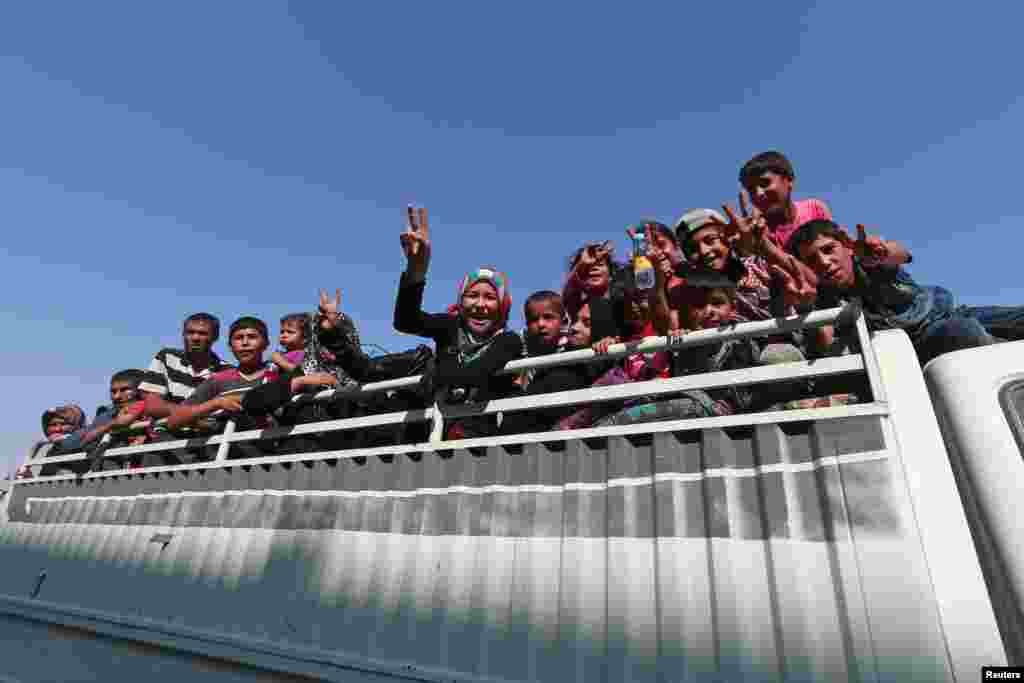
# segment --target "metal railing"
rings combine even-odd
[[[857,309],[839,307],[786,318],[735,324],[714,329],[691,332],[677,338],[655,337],[612,345],[604,355],[588,349],[520,359],[508,363],[498,374],[511,374],[528,370],[622,358],[640,352],[673,351],[730,340],[772,335],[834,324],[838,320],[854,331],[860,347],[860,354],[701,374],[528,396],[498,399],[476,404],[447,405],[436,400],[431,407],[258,430],[236,431],[237,420],[228,419],[222,434],[172,440],[140,445],[109,448],[102,457],[123,458],[149,453],[187,448],[217,446],[214,463],[227,460],[231,445],[242,442],[429,421],[431,425],[428,443],[418,445],[434,449],[442,446],[445,421],[464,417],[667,395],[692,390],[743,386],[817,378],[860,372],[866,372],[874,402],[884,401],[884,392],[865,320]],[[329,389],[313,394],[293,396],[292,401],[333,401],[354,400],[386,392],[417,387],[421,380],[420,375],[362,385],[353,389]],[[90,454],[80,452],[66,455],[38,458],[26,463],[33,466],[89,460]],[[402,446],[407,451],[415,451],[417,443]],[[150,422],[139,422],[131,428],[147,427]]]

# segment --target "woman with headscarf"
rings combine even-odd
[[[520,335],[506,328],[511,304],[507,275],[493,268],[478,268],[467,273],[459,283],[456,302],[445,313],[429,314],[421,310],[431,252],[426,209],[408,209],[409,225],[400,237],[408,265],[401,278],[396,302],[394,322],[396,331],[434,339],[436,346],[436,361],[430,372],[424,373],[423,391],[429,395],[439,396],[444,403],[479,402],[511,395],[516,391],[514,374],[496,375],[508,362],[522,356],[522,341]],[[492,415],[454,421],[445,432],[448,439],[471,438],[495,433],[496,425]]]

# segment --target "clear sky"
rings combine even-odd
[[[391,331],[393,298],[403,261],[397,237],[406,203],[423,203],[431,210],[434,259],[425,302],[438,310],[453,301],[456,282],[468,268],[489,263],[509,272],[518,326],[523,298],[536,289],[560,287],[568,254],[584,239],[615,239],[625,252],[624,226],[646,215],[670,221],[687,209],[736,200],[738,167],[754,153],[775,147],[795,162],[798,194],[826,199],[841,224],[864,223],[884,237],[905,240],[915,255],[911,271],[920,282],[945,285],[964,303],[1024,303],[1024,284],[1014,263],[1024,244],[1018,175],[1023,157],[1024,98],[1018,43],[1024,8],[1016,3],[621,3],[607,10],[594,3],[286,3],[240,2],[8,3],[0,13],[0,217],[4,232],[0,279],[5,424],[0,434],[8,472],[40,433],[39,416],[46,407],[74,400],[90,414],[106,399],[109,374],[124,367],[145,367],[159,347],[180,345],[180,322],[187,313],[208,309],[227,322],[243,313],[261,315],[276,329],[281,314],[315,307],[317,287],[342,288],[343,307],[356,320],[364,340],[396,351],[419,342]]]

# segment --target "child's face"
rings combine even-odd
[[[726,290],[718,289],[710,289],[694,303],[690,307],[690,316],[692,327],[699,329],[706,329],[718,327],[735,319],[735,308],[732,298]]]
[[[800,259],[812,269],[819,278],[829,285],[839,288],[848,288],[854,285],[853,263],[852,259],[853,253],[849,247],[834,237],[826,235],[821,235],[812,242],[800,245],[799,250]]]
[[[203,353],[208,352],[213,342],[213,333],[212,326],[209,322],[203,321],[190,321],[185,326],[184,331],[185,351],[188,353]]]
[[[695,266],[701,266],[719,272],[725,269],[729,253],[729,246],[724,237],[722,230],[719,226],[712,225],[701,228],[690,236],[689,260]]]
[[[493,285],[485,281],[481,281],[474,284],[465,291],[462,297],[461,306],[462,316],[470,330],[475,334],[486,334],[492,331],[496,326],[499,318],[500,308],[497,291]]]
[[[63,417],[57,416],[52,416],[46,426],[46,436],[50,437],[71,432],[70,425],[67,425]]]
[[[607,256],[594,260],[586,269],[579,273],[579,277],[581,278],[588,289],[597,290],[607,289],[610,282],[610,268]],[[586,247],[591,255],[595,255],[598,247]]]
[[[789,204],[792,190],[793,181],[787,177],[772,171],[768,171],[754,178],[747,179],[744,183],[744,187],[747,191],[754,206],[764,214],[779,214],[785,212]]]
[[[570,329],[570,341],[573,346],[582,347],[589,347],[592,343],[592,325],[589,304],[585,304],[579,311],[575,320]]]
[[[252,367],[257,366],[262,363],[262,355],[267,346],[267,341],[258,329],[251,328],[236,329],[229,341],[233,353],[241,366]]]
[[[304,330],[301,324],[294,321],[286,321],[281,323],[281,328],[279,338],[279,342],[283,348],[289,351],[302,350],[304,347]]]
[[[652,230],[652,241],[654,246],[661,251],[667,254],[673,253],[677,250],[677,246],[675,242],[662,232],[659,230]]]
[[[527,332],[530,337],[541,341],[546,345],[553,346],[557,344],[561,334],[562,308],[552,301],[540,301],[528,304],[526,311]]]
[[[129,382],[125,381],[117,381],[110,384],[110,396],[114,405],[119,409],[130,403],[138,399],[138,391],[136,386]]]

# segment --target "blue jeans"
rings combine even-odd
[[[1006,340],[1015,340],[1024,339],[1024,306],[983,306],[979,307],[961,306],[955,311],[957,315],[976,319],[993,336]]]
[[[959,311],[953,316],[937,320],[929,324],[914,340],[914,345],[922,365],[940,355],[954,351],[993,344],[995,340],[977,318],[964,316]]]

